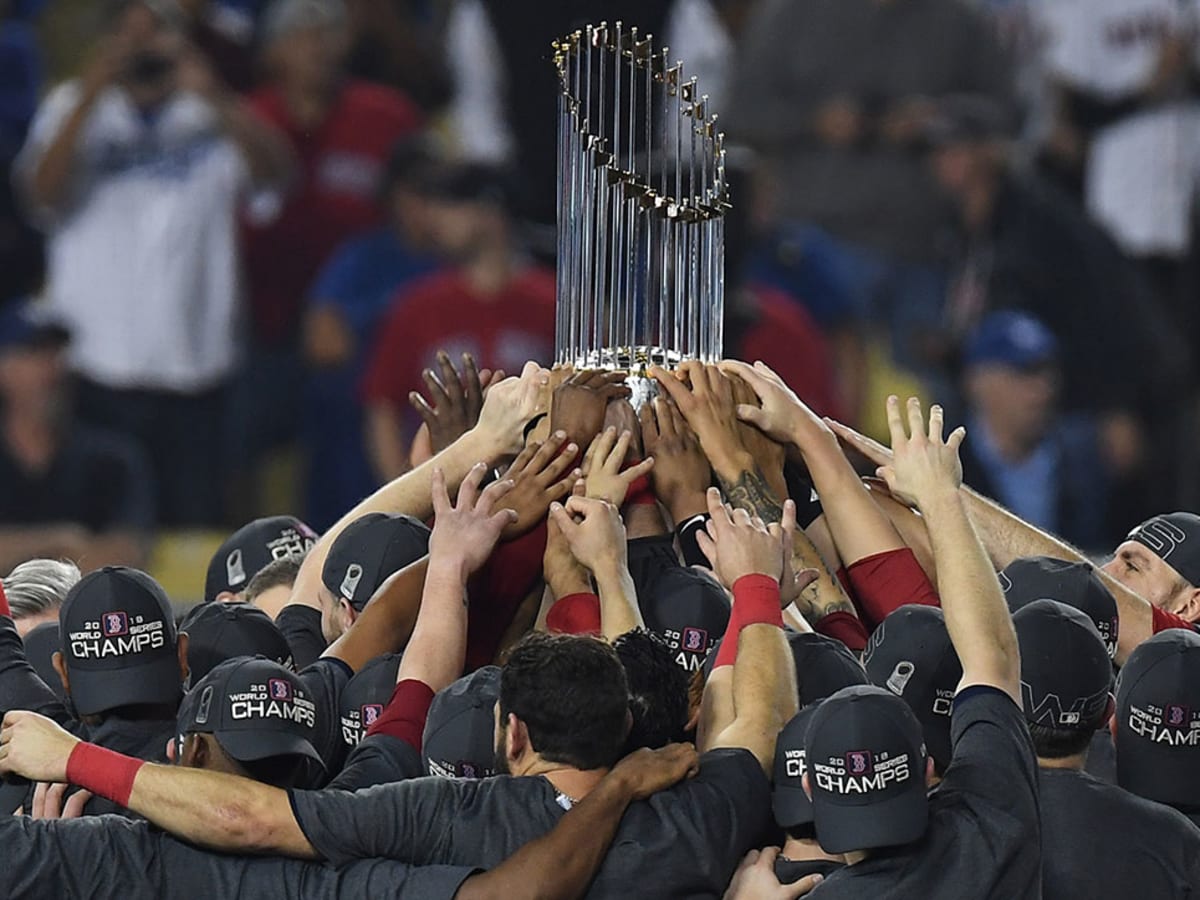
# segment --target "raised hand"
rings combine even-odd
[[[714,488],[710,488],[706,496],[710,518],[706,532],[697,533],[698,546],[708,559],[717,578],[729,589],[741,577],[751,574],[764,574],[778,581],[783,577],[785,552],[782,528],[777,524],[769,527],[742,508],[732,509],[721,501],[720,493]]]
[[[789,499],[784,504],[782,520],[778,527],[784,548],[784,560],[783,571],[780,579],[781,589],[780,595],[781,607],[785,609],[793,603],[802,600],[802,592],[820,578],[819,572],[813,568],[806,568],[796,571],[794,565],[794,557],[793,550],[797,527],[795,502]]]
[[[571,594],[591,592],[593,588],[589,572],[575,557],[554,516],[549,516],[547,523],[547,539],[543,559],[543,572],[545,581],[556,600]]]
[[[548,399],[546,389],[549,382],[549,372],[534,362],[527,362],[519,377],[511,377],[492,383],[484,398],[476,430],[492,445],[491,449],[500,454],[516,455],[524,446],[524,434],[526,425],[538,415],[545,412]]]
[[[711,467],[693,431],[669,396],[658,396],[652,403],[644,405],[640,412],[641,431],[646,455],[655,459],[652,478],[656,496],[667,508],[676,524],[706,511],[705,491],[713,483]]]
[[[720,364],[721,371],[739,379],[757,396],[758,404],[740,402],[737,407],[737,417],[779,443],[794,443],[802,448],[810,441],[816,439],[832,440],[832,431],[786,384],[781,377],[761,361],[751,366],[743,361],[727,360]]]
[[[471,354],[462,353],[462,371],[458,372],[446,351],[442,350],[437,353],[438,372],[427,368],[422,373],[432,403],[416,391],[409,393],[410,403],[420,416],[428,430],[433,454],[438,453],[475,425],[479,418],[483,403],[484,392],[493,379],[499,382],[504,376],[502,372],[492,373],[488,370],[479,371]]]
[[[603,427],[607,407],[610,400],[627,397],[630,391],[624,382],[624,373],[599,370],[582,370],[569,375],[553,390],[550,405],[550,425],[552,429],[565,431],[567,435],[581,446],[588,446]]]
[[[685,778],[695,777],[699,770],[699,756],[694,745],[687,743],[675,743],[656,750],[642,748],[624,757],[612,770],[609,777],[620,780],[631,793],[635,800],[643,800],[674,785]]]
[[[456,504],[451,504],[442,470],[435,467],[432,477],[432,493],[435,521],[429,540],[430,565],[454,562],[466,576],[480,569],[490,556],[504,528],[516,519],[516,512],[502,504],[505,495],[512,489],[513,483],[507,480],[495,482],[481,492],[479,488],[488,466],[481,463],[475,465],[460,485]]]
[[[572,467],[579,448],[574,442],[564,445],[567,435],[559,430],[542,442],[531,441],[510,466],[505,477],[513,482],[513,488],[505,498],[505,505],[516,511],[516,519],[504,529],[503,540],[511,540],[529,531],[544,519],[551,503],[560,500],[568,494],[580,476],[579,470]]]
[[[781,851],[779,847],[768,847],[761,851],[753,850],[747,854],[734,876],[724,896],[724,900],[795,900],[808,894],[823,880],[823,875],[817,874],[808,876],[788,885],[781,884],[775,873],[775,862]]]
[[[696,435],[705,454],[719,475],[740,471],[754,464],[742,442],[737,420],[732,385],[716,366],[706,366],[694,360],[682,364],[677,374],[654,366],[649,371],[674,403]],[[680,380],[681,375],[689,380],[690,387]]]
[[[617,566],[625,567],[627,555],[626,534],[619,510],[615,505],[604,500],[573,496],[565,504],[551,504],[550,513],[576,559],[594,574]]]
[[[32,781],[65,782],[68,758],[80,740],[67,732],[51,720],[35,713],[26,711],[11,711],[4,716],[0,732],[0,775],[15,775]]]
[[[618,436],[615,428],[607,428],[597,436],[588,449],[583,462],[582,470],[585,481],[585,496],[592,499],[604,500],[618,508],[622,506],[631,484],[638,478],[651,471],[655,463],[654,458],[650,457],[622,471],[633,437],[632,432],[625,430]]]
[[[925,421],[919,399],[912,396],[907,403],[908,428],[907,432],[898,397],[890,396],[887,401],[887,414],[894,458],[891,463],[880,467],[877,473],[886,483],[893,496],[922,510],[929,504],[948,495],[955,495],[962,481],[962,468],[958,450],[966,435],[965,428],[960,427],[943,441],[943,409],[937,405],[931,407],[928,426]]]
[[[842,423],[826,417],[825,423],[844,444],[860,453],[869,461],[878,467],[888,465],[892,462],[893,456],[892,450],[875,440]]]

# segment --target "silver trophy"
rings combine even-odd
[[[651,37],[617,23],[586,27],[553,44],[559,77],[558,246],[556,350],[558,364],[628,371],[637,393],[649,364],[671,368],[686,359],[714,362],[722,355],[724,298],[724,216],[729,207],[725,171],[724,139],[694,76],[687,79],[682,62],[669,63],[666,49],[654,50]]]

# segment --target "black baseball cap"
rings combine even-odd
[[[1061,730],[1095,731],[1103,724],[1100,720],[1107,708],[1112,686],[1112,664],[1102,638],[1091,619],[1081,611],[1058,601],[1043,599],[1024,605],[1012,617],[1020,648],[1022,705],[1029,724]]]
[[[61,679],[53,666],[52,658],[54,653],[61,651],[60,629],[57,622],[45,622],[26,633],[23,639],[24,650],[26,658],[43,681],[61,699],[66,699]]]
[[[786,626],[784,630],[793,659],[797,678],[799,706],[803,708],[815,703],[848,686],[869,684],[870,680],[863,666],[841,640],[811,632],[802,633]],[[710,676],[722,641],[718,640],[703,667],[706,678]]]
[[[665,641],[677,663],[690,674],[702,666],[711,649],[724,633],[730,616],[730,603],[724,589],[707,573],[679,565],[669,539],[635,539],[629,543],[630,569],[646,627]]]
[[[225,752],[238,762],[250,762],[276,756],[303,756],[320,763],[321,758],[314,745],[318,714],[316,704],[300,678],[274,661],[260,658],[238,658],[221,663],[196,684],[181,705],[177,721],[177,731],[181,738],[190,733],[212,734]]]
[[[350,747],[356,746],[366,735],[368,728],[379,718],[394,692],[402,653],[391,653],[373,659],[354,675],[342,690],[339,700],[339,714],[343,741]]]
[[[807,770],[806,759],[806,739],[808,727],[821,702],[803,708],[787,723],[778,736],[775,749],[772,806],[776,824],[785,831],[814,823],[812,803],[803,787],[802,779]]]
[[[195,684],[219,664],[230,659],[247,656],[261,656],[292,669],[292,655],[288,642],[277,626],[263,611],[248,603],[202,603],[188,612],[179,625],[179,631],[188,634],[187,657],[190,684]]]
[[[357,610],[361,611],[376,591],[391,575],[427,555],[430,530],[424,523],[410,516],[369,513],[352,522],[333,542],[322,571],[322,580],[327,589],[337,598],[346,600]]]
[[[214,601],[218,595],[225,592],[239,593],[258,572],[274,560],[285,558],[300,559],[310,550],[317,538],[315,532],[299,519],[291,516],[276,516],[256,519],[234,532],[218,549],[210,562],[206,575],[204,601]]]
[[[962,668],[946,627],[943,611],[939,607],[912,604],[901,607],[889,614],[873,633],[864,654],[864,665],[871,682],[900,698],[909,706],[922,726],[928,752],[942,772],[950,763],[952,754],[951,719],[953,700],[962,677]]]
[[[1129,657],[1117,680],[1117,781],[1121,787],[1148,799],[1188,811],[1200,810],[1200,635],[1190,629],[1172,629],[1161,632],[1139,645]]]
[[[181,695],[181,675],[176,650],[176,629],[169,600],[160,585],[144,572],[127,567],[106,567],[84,576],[68,593],[60,609],[60,630],[64,660],[70,676],[70,695],[78,715],[93,715],[132,704],[175,704]]]
[[[422,742],[422,753],[426,770],[430,774],[444,777],[480,779],[495,775],[495,707],[500,695],[501,669],[496,666],[487,666],[459,679],[435,695],[427,719]]]
[[[1115,657],[1119,630],[1119,620],[1115,600],[1094,567],[1090,563],[1077,561],[1073,562],[1042,556],[1017,559],[997,574],[1010,612],[1014,613],[1029,604],[1042,599],[1054,600],[1079,610],[1090,618],[1100,634],[1111,658]]]
[[[1200,516],[1187,512],[1175,512],[1156,516],[1139,525],[1128,534],[1127,539],[1139,542],[1173,568],[1193,587],[1200,587]]]
[[[866,849],[905,845],[918,840],[926,831],[928,816],[925,776],[926,756],[921,724],[904,701],[880,687],[871,685],[847,687],[826,700],[816,709],[806,735],[806,756],[817,837],[823,850],[834,854]]]

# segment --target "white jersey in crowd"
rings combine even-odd
[[[1200,169],[1200,105],[1188,99],[1140,112],[1100,130],[1095,138],[1086,175],[1086,199],[1090,213],[1104,225],[1125,250],[1136,255],[1182,256],[1191,240],[1190,215]],[[1070,86],[1116,101],[1146,86],[1155,71],[1164,40],[1172,34],[1194,43],[1198,0],[1044,0],[1038,7],[1048,75]]]
[[[238,210],[250,173],[239,149],[219,131],[211,105],[194,94],[178,93],[151,116],[142,115],[121,88],[111,87],[97,101],[79,139],[75,172],[64,206],[53,213],[35,209],[48,233],[48,307],[72,332],[71,363],[82,376],[108,387],[193,392],[208,388],[229,377],[235,364],[239,291]],[[79,85],[71,81],[52,91],[39,109],[16,169],[18,178],[27,182],[38,160],[78,102]]]

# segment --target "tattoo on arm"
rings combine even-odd
[[[718,479],[730,505],[736,508],[742,508],[760,518],[765,523],[779,523],[782,519],[782,503],[774,494],[759,467],[755,466],[753,471],[742,471],[736,481],[730,481],[724,478]]]

